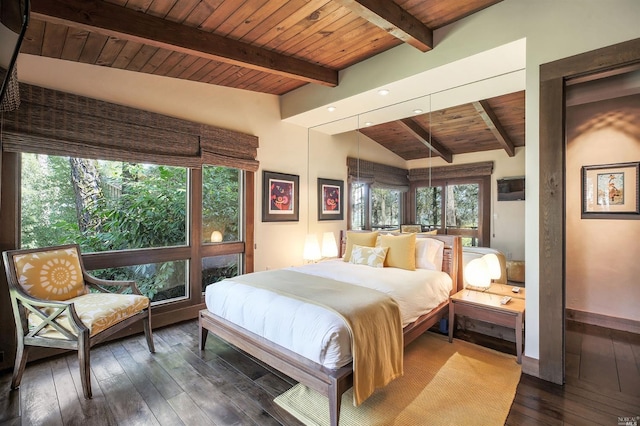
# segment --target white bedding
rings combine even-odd
[[[230,278],[206,287],[205,302],[209,311],[267,339],[329,368],[337,368],[351,362],[351,346],[349,332],[343,320],[335,313],[315,305],[235,282]],[[420,316],[430,311],[448,298],[453,283],[449,275],[443,272],[421,269],[411,271],[395,268],[374,268],[364,265],[355,265],[338,259],[288,269],[307,274],[320,276],[367,287],[386,293],[398,303],[402,317],[403,327],[414,321]]]

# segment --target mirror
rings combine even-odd
[[[410,175],[414,169],[429,170],[475,163],[492,162],[493,171],[484,188],[469,187],[470,183],[461,182],[460,178],[448,179],[445,183],[432,181],[433,186],[425,183],[429,179],[430,173],[420,182],[413,182],[409,190],[401,196],[403,209],[397,221],[393,211],[386,214],[378,212],[387,200],[376,202],[371,193],[361,187],[356,199],[345,198],[346,211],[342,229],[371,228],[384,229],[399,229],[401,224],[419,224],[426,228],[439,228],[439,232],[454,233],[459,232],[465,245],[478,245],[478,239],[468,235],[474,231],[463,229],[465,225],[461,222],[464,209],[485,215],[468,225],[469,229],[483,225],[488,228],[488,235],[480,245],[496,249],[504,255],[504,266],[512,265],[515,279],[524,281],[524,218],[525,201],[497,201],[497,181],[509,176],[525,176],[524,147],[517,147],[515,157],[510,157],[502,150],[494,150],[454,154],[452,164],[437,155],[427,155],[422,158],[406,160],[366,135],[378,125],[412,117],[427,127],[426,135],[430,135],[430,124],[451,109],[459,107],[453,101],[473,102],[471,95],[460,95],[460,89],[454,89],[454,97],[449,93],[441,93],[420,97],[381,108],[373,109],[354,116],[332,120],[310,128],[310,181],[320,177],[343,176],[345,180],[345,194],[350,196],[348,179],[344,176],[344,158],[352,158],[407,170]],[[477,206],[463,206],[471,194],[480,191],[491,194],[487,210]],[[428,209],[424,207],[444,198],[454,200],[438,209]],[[435,218],[447,212],[455,220]],[[486,87],[478,92],[483,96],[492,97]],[[380,218],[393,218],[392,222],[379,222]],[[319,233],[326,225],[317,222]],[[524,286],[524,282],[515,282],[512,284]],[[379,213],[366,210],[370,206]],[[312,205],[310,214],[314,215],[315,209]],[[508,95],[498,91],[499,96]]]

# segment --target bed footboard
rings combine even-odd
[[[329,369],[297,354],[262,337],[248,331],[204,309],[200,311],[199,316],[200,350],[204,350],[208,333],[210,331],[224,340],[301,383],[315,390],[328,398],[330,411],[330,425],[338,426],[340,411],[341,397],[353,384],[353,368],[351,363],[338,369]]]

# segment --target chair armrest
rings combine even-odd
[[[115,293],[123,293],[126,289],[130,289],[133,294],[141,295],[141,292],[139,290],[135,281],[125,281],[107,280],[101,279],[84,272],[84,278],[85,282],[88,286],[97,290],[103,293],[113,293],[115,292],[106,289],[107,286],[120,287]]]
[[[63,301],[46,300],[35,298],[25,293],[13,290],[12,297],[22,305],[24,309],[39,317],[41,321],[40,325],[31,330],[27,330],[30,337],[38,337],[38,333],[48,325],[63,335],[69,340],[76,340],[76,336],[67,329],[64,325],[59,322],[59,317],[64,316],[68,319],[68,323],[75,329],[74,331],[78,334],[82,333],[88,330],[84,323],[80,319],[77,313],[73,302]],[[48,313],[45,309],[49,309]]]

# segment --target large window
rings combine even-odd
[[[457,182],[433,182],[431,186],[417,186],[415,190],[416,206],[416,221],[429,229],[438,229],[443,233],[455,235],[461,235],[463,246],[476,246],[482,244],[482,231],[480,227],[483,209],[481,194],[482,181]]]
[[[187,168],[117,162],[32,154],[22,154],[21,244],[22,248],[40,247],[74,242],[80,244],[82,253],[186,245],[187,177]]]
[[[95,265],[105,266],[92,268],[92,274],[105,279],[137,281],[140,290],[155,302],[188,298],[190,294],[190,225],[194,216],[191,207],[202,205],[202,243],[220,246],[210,248],[202,262],[202,291],[208,284],[239,273],[242,252],[241,199],[242,171],[233,168],[202,166],[202,203],[195,202],[189,177],[190,169],[182,167],[87,159],[25,153],[21,155],[21,200],[20,231],[22,248],[40,247],[70,243],[79,243],[83,254],[94,253]]]

